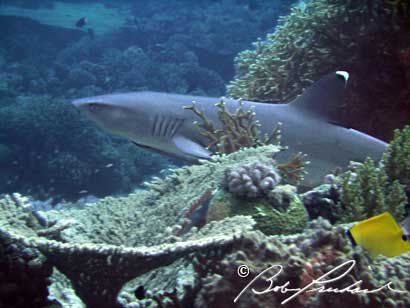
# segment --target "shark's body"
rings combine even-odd
[[[323,77],[294,101],[288,104],[272,104],[243,101],[245,111],[252,107],[261,125],[261,132],[270,134],[278,122],[282,123],[282,141],[289,149],[279,156],[279,160],[288,159],[292,154],[300,152],[306,154],[311,163],[308,167],[308,174],[303,185],[311,186],[321,183],[324,176],[339,167],[346,167],[350,161],[362,161],[368,156],[378,160],[386,148],[386,143],[363,133],[343,126],[338,123],[339,108],[343,99],[343,94],[348,75],[346,72],[336,72]],[[193,112],[182,107],[191,106],[193,102],[217,127],[221,126],[215,105],[221,98],[201,97],[153,92],[134,92],[128,93],[103,95],[75,100],[73,104],[108,131],[126,138],[141,146],[150,148],[174,156],[190,160],[201,158],[209,158],[211,154],[205,147],[210,141],[200,134],[200,129],[193,123],[200,120]],[[239,100],[224,99],[228,110],[234,112],[239,106]]]

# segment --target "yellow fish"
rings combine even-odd
[[[369,251],[372,256],[375,257],[379,255],[383,255],[389,257],[393,257],[410,251],[410,236],[404,233],[407,228],[400,226],[389,212],[384,212],[384,213],[370,218],[360,222],[354,226],[348,231],[348,235],[354,244],[360,245],[364,248]],[[409,219],[406,219],[403,223],[408,223]]]

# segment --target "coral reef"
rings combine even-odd
[[[75,97],[96,95],[108,92],[146,89],[218,96],[224,93],[224,84],[232,75],[229,59],[257,36],[272,30],[280,6],[292,1],[275,2],[264,0],[183,1],[173,2],[154,0],[135,3],[130,18],[112,34],[92,36],[80,31],[46,27],[15,17],[0,17],[3,38],[0,50],[0,194],[0,213],[0,307],[11,307],[221,307],[347,307],[410,307],[409,255],[373,259],[360,247],[352,247],[344,232],[352,225],[331,225],[342,222],[358,220],[388,209],[399,220],[404,217],[409,189],[410,127],[397,131],[381,163],[377,164],[370,160],[352,166],[347,173],[327,176],[327,184],[299,196],[295,186],[303,179],[305,162],[302,154],[296,155],[286,164],[277,165],[274,158],[283,149],[276,143],[280,127],[269,136],[261,136],[251,110],[229,113],[222,101],[217,105],[224,127],[218,131],[194,106],[188,107],[203,121],[198,125],[208,137],[213,151],[221,153],[197,165],[166,171],[164,179],[155,178],[146,183],[147,190],[137,190],[128,196],[93,198],[130,191],[139,183],[170,164],[169,160],[158,158],[122,141],[102,134],[81,117],[66,101]],[[385,137],[390,129],[407,121],[410,74],[409,6],[406,1],[367,1],[313,0],[292,9],[266,41],[257,41],[254,51],[244,51],[237,59],[238,76],[229,88],[229,95],[261,101],[289,101],[321,75],[335,69],[347,69],[351,74],[345,110],[357,128]],[[302,288],[344,262],[356,263],[346,276],[325,285],[345,292],[305,292],[284,303],[293,292],[283,292],[284,288]],[[373,293],[349,292],[354,288],[374,290],[391,281],[392,289],[383,288]],[[64,198],[75,199],[84,196],[78,203],[51,204]],[[23,197],[14,191],[48,200],[38,201]],[[43,12],[46,4],[35,1]],[[275,277],[278,268],[282,264],[282,271]],[[271,287],[276,289],[256,294]],[[66,15],[59,23],[70,19]],[[356,121],[365,115],[366,121]],[[113,22],[124,22],[124,17]]]
[[[177,169],[164,180],[156,180],[148,184],[150,190],[132,194],[127,197],[116,198],[110,197],[100,200],[97,204],[87,205],[78,209],[70,208],[41,212],[40,216],[36,216],[19,206],[21,202],[12,197],[4,197],[2,202],[0,224],[0,233],[2,237],[20,243],[25,247],[31,247],[37,249],[46,256],[48,261],[70,280],[77,295],[88,305],[104,305],[115,308],[115,297],[125,282],[152,269],[171,263],[175,260],[194,251],[220,249],[230,244],[240,232],[252,228],[254,222],[251,218],[239,216],[208,224],[198,230],[197,226],[193,225],[180,235],[180,231],[186,224],[187,219],[194,221],[195,211],[188,217],[193,206],[192,200],[198,200],[194,208],[199,210],[206,205],[207,198],[196,198],[219,185],[224,174],[224,169],[248,162],[257,161],[268,162],[280,148],[270,145],[257,149],[249,149],[236,152],[228,156],[218,156],[199,165]],[[46,227],[39,223],[39,217],[45,222]]]
[[[3,82],[1,88],[8,87],[7,96],[18,89],[41,94],[50,93],[56,97],[66,96],[70,97],[79,96],[84,88],[93,84],[97,86],[91,95],[116,90],[128,91],[132,90],[147,89],[183,93],[190,93],[220,96],[226,91],[224,83],[233,76],[232,60],[235,54],[247,47],[254,37],[265,34],[268,29],[273,27],[278,15],[288,11],[291,0],[276,4],[264,0],[254,9],[239,4],[234,0],[227,0],[222,3],[217,2],[206,5],[195,2],[180,2],[144,1],[131,5],[120,3],[110,5],[90,4],[85,11],[94,10],[86,14],[89,22],[82,30],[75,27],[77,13],[66,13],[80,8],[82,3],[58,3],[57,7],[36,9],[20,8],[17,3],[2,4],[0,19],[5,25],[3,48],[11,65],[5,65],[6,73],[15,64],[30,64],[38,73],[31,85],[16,72],[11,73],[13,82]],[[88,70],[82,64],[85,60],[98,67],[98,70]],[[116,17],[121,10],[120,18],[103,18],[110,11]],[[13,16],[2,16],[8,12],[14,12]],[[91,30],[95,34],[90,36],[85,30]],[[66,87],[72,87],[73,91],[67,91]],[[41,20],[39,24],[33,20]]]
[[[267,35],[266,41],[258,40],[254,49],[241,52],[236,59],[236,77],[228,87],[228,96],[250,100],[272,102],[289,102],[321,76],[329,72],[342,69],[350,72],[350,77],[346,103],[340,114],[351,126],[385,139],[390,139],[393,128],[404,125],[409,117],[408,109],[409,83],[409,65],[403,55],[410,45],[405,26],[410,9],[403,1],[362,1],[312,0],[303,7],[295,6],[289,15],[282,17],[274,32]]]
[[[7,5],[7,3],[2,3],[1,11],[1,15],[17,16],[28,17],[42,24],[58,27],[69,28],[76,29],[76,22],[78,19],[78,11],[92,20],[93,28],[100,34],[110,32],[124,24],[131,12],[124,7],[107,8],[103,3],[93,2],[95,3],[67,3],[63,1],[61,2],[53,2],[47,6],[31,7],[28,5],[21,7],[13,5]]]
[[[311,280],[346,262],[355,262],[355,269],[342,279],[328,285],[334,288],[345,288],[351,285],[375,289],[391,280],[395,290],[410,291],[410,284],[408,268],[409,257],[405,255],[391,259],[380,257],[370,263],[367,253],[359,247],[353,249],[345,234],[345,226],[333,227],[328,221],[321,219],[307,223],[307,213],[294,187],[289,185],[278,185],[268,192],[268,197],[257,201],[241,200],[224,191],[221,183],[227,169],[234,170],[243,165],[251,165],[257,162],[266,165],[272,164],[273,158],[280,148],[273,145],[243,149],[228,155],[216,155],[209,161],[203,161],[198,165],[176,169],[163,180],[156,179],[147,184],[148,190],[137,192],[126,197],[108,197],[92,203],[44,211],[33,211],[34,207],[29,200],[17,194],[3,196],[0,200],[0,242],[12,245],[18,254],[29,251],[35,253],[29,258],[40,258],[45,266],[36,277],[45,288],[50,277],[50,298],[64,307],[75,305],[106,307],[214,307],[230,305],[237,296],[239,305],[258,307],[282,303],[289,294],[274,292],[256,295],[250,288],[239,296],[240,292],[254,277],[274,264],[283,265],[284,269],[275,279],[275,284],[281,286],[287,282],[295,288],[308,286]],[[362,307],[371,307],[379,303],[383,305],[409,305],[408,296],[385,288],[374,294],[346,293],[304,293],[288,302],[283,307],[319,307],[331,304],[342,308],[347,303]],[[196,216],[209,214],[218,202],[227,204],[228,198],[232,210],[237,203],[236,216],[199,224]],[[265,275],[254,281],[252,288],[263,291],[269,284]],[[250,275],[243,277],[238,276],[239,265],[248,265]],[[57,269],[51,274],[50,265]],[[44,296],[42,292],[38,297],[44,301]],[[260,228],[265,234],[254,230]]]

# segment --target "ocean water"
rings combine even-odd
[[[410,307],[409,254],[405,252],[393,257],[370,257],[371,247],[365,244],[354,247],[345,233],[353,224],[389,210],[399,223],[407,216],[410,187],[410,133],[403,130],[402,139],[396,138],[396,152],[384,157],[384,165],[377,165],[397,129],[403,129],[410,119],[410,8],[407,2],[320,0],[140,0],[66,0],[22,1],[0,0],[0,307],[269,307],[339,307],[348,304],[358,307]],[[364,281],[362,288],[375,289],[391,281],[395,290],[383,288],[372,295],[358,292],[303,293],[286,302],[292,291],[255,292],[245,287],[255,276],[273,264],[282,264],[286,269],[275,282],[301,289],[336,266],[355,259],[356,264],[348,279]],[[281,121],[282,145],[290,147],[283,157],[275,138],[262,142]],[[364,162],[367,156],[376,162],[349,168],[349,161]],[[372,228],[371,234],[385,234],[389,224]],[[268,283],[261,278],[253,285],[259,290],[267,290]],[[207,162],[197,162],[217,152],[228,154]],[[226,96],[225,123],[222,107],[213,106]],[[294,109],[276,105],[291,102],[299,97]],[[238,99],[243,99],[244,114],[237,114]],[[341,281],[331,287],[346,288],[352,281]],[[398,230],[410,233],[410,226],[402,225]],[[203,120],[213,120],[214,130]],[[199,110],[191,109],[194,100]],[[396,246],[382,249],[391,252]],[[300,152],[308,156],[291,156]]]

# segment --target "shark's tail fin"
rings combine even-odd
[[[330,122],[339,123],[340,113],[340,108],[343,102],[344,96],[344,92],[349,75],[346,71],[337,71],[326,75],[312,85],[303,93],[289,104],[298,109],[303,109],[303,111],[322,118]]]

